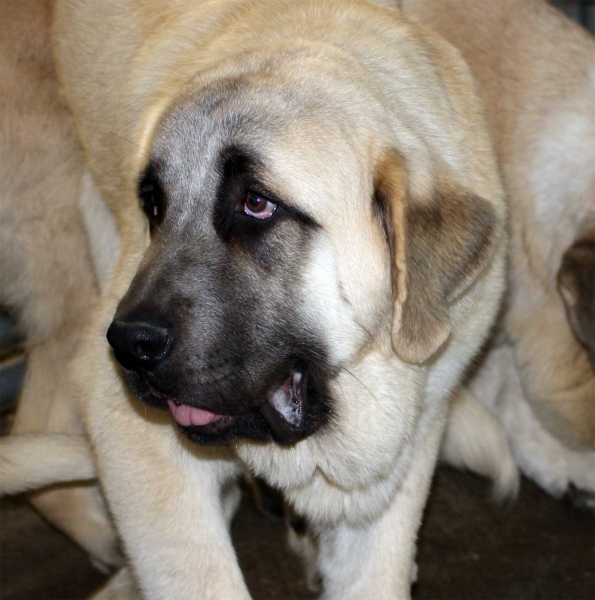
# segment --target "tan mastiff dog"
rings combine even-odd
[[[416,535],[446,420],[448,398],[490,330],[504,285],[505,207],[494,156],[469,71],[454,48],[429,31],[404,19],[398,12],[361,0],[207,1],[63,0],[58,5],[54,34],[61,80],[93,178],[116,217],[121,239],[119,258],[71,369],[104,490],[141,592],[148,598],[248,598],[227,530],[235,479],[244,467],[281,489],[317,533],[325,598],[408,598]],[[124,572],[113,587],[128,589]]]
[[[595,39],[543,0],[403,0],[402,8],[439,32],[462,51],[478,82],[496,144],[510,203],[511,242],[508,298],[499,335],[470,391],[496,415],[505,429],[517,461],[523,471],[556,497],[579,487],[592,497],[595,492],[595,369]],[[447,458],[499,477],[506,449],[495,444],[491,453],[482,440],[491,440],[493,419],[479,428],[472,396],[466,395],[468,402],[456,404],[445,449]]]

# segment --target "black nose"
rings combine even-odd
[[[146,322],[138,321],[133,322],[121,320],[114,320],[108,329],[107,336],[108,341],[114,350],[115,357],[126,369],[136,369],[140,368],[149,369],[154,368],[169,352],[171,341],[169,333],[167,328]]]

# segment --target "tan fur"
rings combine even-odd
[[[223,496],[243,465],[285,491],[299,512],[312,522],[320,539],[319,567],[325,578],[325,598],[408,598],[416,537],[446,419],[447,398],[489,331],[503,289],[505,205],[494,156],[469,72],[455,49],[432,33],[403,19],[398,13],[357,0],[219,2],[108,0],[101,3],[62,0],[58,7],[55,35],[60,77],[93,178],[115,216],[122,242],[119,257],[69,371],[93,448],[102,485],[142,593],[149,598],[248,598],[228,533],[229,511],[222,509]],[[283,133],[263,139],[272,179],[268,184],[290,196],[323,226],[313,245],[301,285],[306,299],[303,313],[327,339],[335,361],[348,367],[331,382],[335,402],[332,424],[291,447],[238,441],[234,448],[195,448],[175,434],[168,415],[138,406],[118,374],[104,337],[117,303],[126,290],[149,243],[146,221],[139,209],[136,186],[163,115],[185,95],[251,68],[274,90],[284,90],[293,119],[281,124]],[[373,209],[374,181],[390,181],[392,169],[403,176],[407,194],[384,194],[390,211],[405,198],[410,211],[392,211],[405,217],[395,220],[406,241],[406,251],[392,261],[385,233]],[[425,327],[413,305],[427,277],[434,286],[429,306],[439,305],[447,331],[408,353],[398,327]],[[304,114],[295,112],[301,89],[316,89],[319,103]],[[392,289],[407,293],[395,326]],[[114,594],[130,586],[125,573],[113,583]],[[394,150],[407,161],[404,167],[385,162]],[[490,213],[469,236],[472,216]],[[469,257],[466,247],[475,234],[478,252]],[[393,353],[395,340],[410,363]],[[451,275],[442,280],[436,264]],[[435,219],[424,226],[431,208]]]
[[[494,497],[499,500],[516,495],[519,487],[519,471],[515,460],[510,450],[506,433],[497,419],[483,403],[477,400],[467,388],[461,388],[451,403],[449,419],[441,448],[441,459],[447,463],[460,469],[466,469],[486,476],[494,481]]]
[[[0,494],[15,494],[31,489],[38,489],[56,483],[91,480],[96,478],[94,463],[87,439],[82,435],[42,433],[44,434],[14,434],[2,440],[2,453],[0,457]],[[68,504],[66,508],[72,510],[72,506]]]
[[[2,2],[0,9],[2,36],[0,58],[0,157],[3,183],[0,193],[0,302],[14,311],[27,341],[28,367],[13,430],[14,435],[30,432],[81,433],[82,427],[73,395],[64,372],[77,343],[83,323],[98,294],[97,277],[91,258],[87,234],[78,205],[84,166],[70,116],[60,96],[51,51],[50,26],[53,3],[40,1]],[[89,552],[98,563],[109,564],[119,561],[113,532],[97,488],[57,489],[33,493],[30,498],[35,507],[53,524],[67,533]],[[39,486],[44,477],[42,462],[30,466],[40,474],[29,480],[28,486]],[[33,459],[28,449],[22,452],[16,449],[16,460]],[[46,458],[51,461],[55,444],[50,441]],[[36,448],[35,457],[44,457],[43,448]],[[17,475],[20,481],[26,475],[24,471]],[[45,477],[52,477],[46,466]],[[11,439],[2,445],[10,446]]]
[[[595,445],[595,374],[582,335],[595,342],[595,330],[586,322],[576,337],[573,310],[565,312],[564,298],[557,286],[564,274],[563,259],[584,234],[595,213],[595,42],[591,36],[543,0],[402,0],[403,10],[438,31],[461,50],[476,78],[496,144],[511,209],[510,225],[511,237],[509,289],[501,334],[512,351],[522,385],[514,389],[522,395],[514,401],[529,404],[528,411],[539,422],[525,434],[544,427],[557,442],[579,451],[577,461],[583,460],[585,470],[591,462]],[[574,280],[582,286],[583,317],[593,307],[594,298],[588,298],[589,280],[594,280],[592,259],[584,259]],[[541,481],[551,480],[546,469],[561,470],[544,458],[553,453],[548,441],[543,451]],[[477,397],[498,412],[492,391],[477,391]],[[511,442],[520,463],[532,460],[519,458],[521,440]],[[558,495],[564,492],[562,483],[545,488]],[[510,375],[504,370],[498,378],[505,388]],[[573,476],[569,473],[556,477],[566,486]],[[587,488],[595,493],[595,480]],[[521,435],[519,426],[514,428],[515,436]],[[537,442],[531,452],[539,452]],[[494,455],[495,464],[503,461]],[[527,422],[519,415],[518,422]]]

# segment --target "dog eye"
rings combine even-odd
[[[165,204],[163,191],[158,182],[151,178],[145,176],[139,187],[139,195],[141,200],[142,208],[146,215],[152,228],[160,223],[163,219],[165,208]]]
[[[279,206],[261,195],[249,192],[245,196],[241,208],[241,212],[251,217],[261,220],[268,220],[274,215],[278,207]]]

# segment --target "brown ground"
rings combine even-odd
[[[583,513],[564,502],[552,499],[525,479],[518,500],[511,506],[496,505],[489,500],[489,484],[484,480],[441,467],[438,472],[422,530],[418,553],[419,581],[414,590],[414,599],[504,600],[510,599],[592,600],[595,596],[595,521],[592,515]],[[0,539],[0,595],[3,600],[61,600],[83,598],[103,582],[103,576],[93,569],[85,555],[68,540],[45,524],[21,499],[4,499],[0,507],[1,526]],[[256,600],[293,600],[313,598],[306,590],[302,571],[296,559],[286,550],[283,528],[266,520],[255,509],[250,498],[246,498],[233,525],[233,534],[239,558],[250,590]]]

